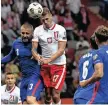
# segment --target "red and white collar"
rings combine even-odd
[[[53,30],[55,27],[56,25],[53,21],[53,25],[49,28],[49,30]],[[48,28],[46,28],[43,24],[43,28],[46,30],[48,30]]]
[[[53,25],[48,29],[53,30],[55,28],[56,24],[54,22]]]
[[[5,92],[7,92],[12,93],[14,90],[16,86],[14,85],[11,90],[8,91],[5,87]],[[6,85],[6,87],[7,87],[7,86]]]

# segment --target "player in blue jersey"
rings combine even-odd
[[[94,96],[89,100],[88,104],[108,104],[108,27],[103,26],[99,26],[96,31],[95,34],[95,39],[97,44],[99,48],[96,52],[96,53],[93,57],[93,62],[95,71],[91,77],[91,78],[88,79],[82,82],[84,83],[80,84],[83,88],[84,87],[89,84],[93,83],[97,81],[99,85],[99,86],[94,89],[98,92],[95,92]]]
[[[7,63],[13,60],[17,57],[18,57],[19,61],[20,69],[21,67],[22,77],[20,89],[21,99],[24,105],[25,104],[34,104],[38,105],[38,100],[40,100],[40,94],[44,87],[44,86],[41,79],[40,72],[40,66],[36,60],[32,59],[31,60],[32,55],[31,50],[32,46],[31,39],[32,41],[33,26],[28,23],[26,23],[21,26],[21,38],[16,39],[13,44],[10,53],[1,60],[1,63]]]
[[[94,72],[92,57],[95,53],[95,49],[98,49],[98,47],[95,41],[95,39],[94,35],[90,38],[90,42],[91,46],[93,49],[92,49],[86,54],[81,57],[79,61],[79,84],[83,82],[85,80],[91,77]],[[86,104],[92,96],[93,90],[96,86],[98,84],[89,84],[91,85],[87,85],[87,86],[83,88],[84,87],[78,86],[78,87],[74,95],[74,104]]]

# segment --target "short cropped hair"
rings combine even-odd
[[[51,14],[50,10],[46,7],[43,7],[43,11],[42,16],[44,16],[48,14]]]
[[[15,73],[10,71],[11,72],[7,72],[5,73],[5,77],[8,75],[15,75]]]
[[[21,27],[21,28],[30,29],[33,31],[33,26],[30,24],[26,22],[27,23],[24,23]]]
[[[96,29],[95,34],[96,38],[98,39],[100,43],[108,41],[108,27],[107,27],[103,25],[100,26]]]

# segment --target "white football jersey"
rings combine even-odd
[[[34,33],[34,39],[33,37],[32,41],[36,41],[39,42],[40,45],[42,49],[42,56],[45,58],[50,58],[53,54],[57,52],[58,48],[58,42],[61,41],[67,41],[66,32],[65,28],[60,25],[56,24],[55,24],[49,29],[44,28],[43,24],[42,26],[41,24],[40,26],[35,28]],[[66,62],[65,51],[64,54],[59,57],[55,60],[50,63],[50,64],[54,64],[61,65],[66,64]]]
[[[16,86],[15,86],[9,91],[6,90],[6,85],[1,86],[1,90],[0,88],[1,94],[1,101],[2,105],[5,104],[16,104],[21,103],[20,93],[20,89]]]

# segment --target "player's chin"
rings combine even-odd
[[[13,87],[15,85],[11,83],[8,84],[9,87]]]
[[[28,43],[28,39],[24,38],[26,39],[22,39],[22,41],[26,43],[27,41]]]

